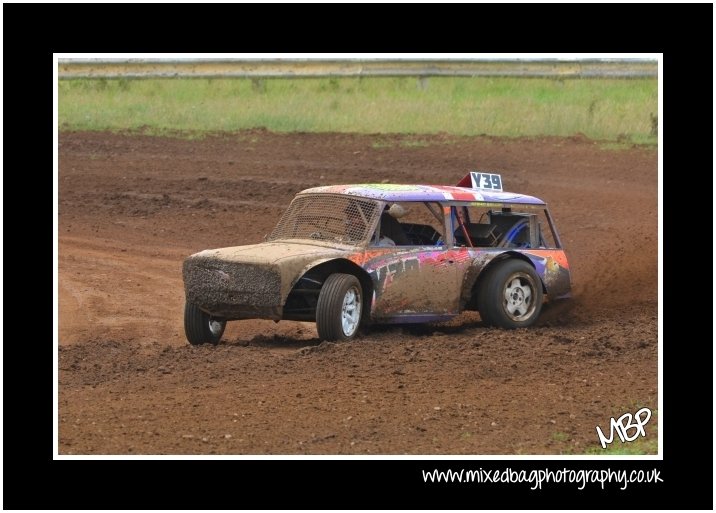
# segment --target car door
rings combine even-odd
[[[374,319],[384,322],[422,322],[451,317],[459,312],[459,288],[454,251],[447,246],[445,236],[446,211],[439,203],[417,202],[403,202],[399,211],[404,211],[407,215],[398,219],[409,243],[379,248],[380,236],[376,237],[374,246],[368,248],[367,259],[364,266],[373,280],[374,292],[371,312]]]

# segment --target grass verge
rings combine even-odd
[[[582,133],[591,139],[639,144],[656,144],[657,81],[653,79],[546,79],[435,77],[419,83],[414,77],[396,78],[267,79],[259,81],[247,79],[65,80],[59,82],[59,124],[61,129],[82,130],[136,130],[159,135],[177,131],[187,131],[193,134],[216,131],[233,131],[261,127],[278,132],[331,132],[480,135],[515,137],[548,135],[568,136]]]

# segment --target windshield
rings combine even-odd
[[[370,232],[374,227],[381,203],[374,200],[360,198],[344,195],[312,194],[298,195],[288,207],[267,240],[303,239],[326,240],[354,244],[367,241]]]

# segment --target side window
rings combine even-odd
[[[540,235],[540,247],[551,248],[556,248],[557,246],[551,229],[544,210],[539,210],[537,218],[538,218],[538,222]]]
[[[548,222],[543,210],[533,209],[520,209],[520,211],[500,212],[490,212],[490,222],[497,225],[500,236],[498,246],[508,248],[555,248],[554,238]],[[531,230],[533,226],[535,230],[535,244],[533,244]]]
[[[500,234],[498,226],[490,222],[490,210],[483,207],[477,207],[466,204],[464,205],[456,205],[451,208],[451,221],[455,243],[456,246],[491,247],[497,246]]]
[[[385,208],[381,215],[377,233],[373,239],[373,245],[384,246],[417,246],[440,245],[444,244],[444,228],[442,208],[438,203],[428,202],[398,202],[386,204]]]
[[[533,246],[531,238],[531,226],[536,223],[536,231],[537,248],[556,248],[555,241],[549,224],[543,209],[531,208],[527,206],[520,206],[519,210],[508,207],[498,208],[489,208],[467,204],[451,206],[451,215],[450,220],[456,246],[516,248],[528,248]]]
[[[532,248],[530,226],[530,218],[534,217],[527,214],[517,214],[503,217],[506,223],[503,223],[504,229],[504,234],[501,239],[499,245],[506,248]]]

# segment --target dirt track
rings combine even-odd
[[[408,137],[329,134],[280,135],[254,131],[195,140],[96,133],[61,133],[59,153],[59,446],[61,454],[542,454],[580,453],[598,444],[594,426],[607,426],[610,417],[646,406],[657,409],[657,151],[640,149],[608,151],[582,138],[514,140],[421,135],[422,147]],[[576,299],[566,307],[545,309],[539,327],[512,332],[482,328],[478,315],[467,314],[445,325],[378,328],[354,343],[319,344],[313,323],[248,321],[230,323],[219,347],[190,347],[183,337],[182,258],[202,249],[260,242],[297,191],[317,185],[379,181],[452,184],[474,167],[501,171],[507,188],[548,200],[572,265]],[[646,433],[656,433],[653,420]]]

